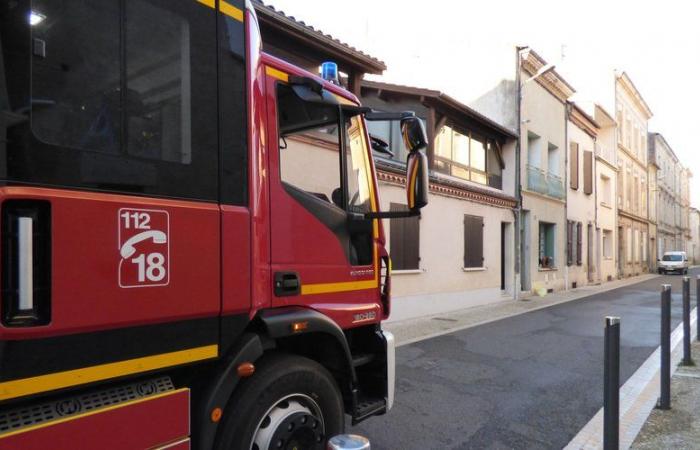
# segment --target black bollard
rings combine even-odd
[[[670,361],[671,357],[670,346],[671,322],[671,284],[662,284],[661,301],[661,333],[660,337],[661,343],[661,361],[660,384],[660,397],[657,406],[659,409],[666,410],[670,409],[670,374],[671,368]]]
[[[604,346],[604,450],[617,450],[619,447],[619,400],[620,332],[620,319],[617,317],[605,317]]]
[[[690,278],[686,276],[683,280],[682,304],[683,308],[683,355],[682,364],[687,366],[694,365],[692,358],[691,351],[690,322]]]

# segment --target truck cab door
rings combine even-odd
[[[364,124],[360,117],[344,110],[343,103],[351,102],[333,94],[330,102],[313,101],[313,95],[305,95],[302,87],[292,86],[286,73],[267,67],[267,88],[270,147],[271,248],[271,268],[273,275],[273,306],[304,305],[320,310],[344,326],[357,325],[380,318],[379,278],[377,241],[379,231],[377,221],[363,218],[365,213],[376,210],[377,205]],[[348,313],[350,303],[353,314]]]

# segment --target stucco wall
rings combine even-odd
[[[506,300],[510,297],[501,291],[501,258],[500,243],[502,222],[507,222],[506,255],[506,292],[512,292],[513,276],[513,215],[512,210],[430,193],[429,205],[422,209],[420,224],[420,269],[416,271],[392,272],[392,314],[390,320],[396,321],[436,314],[474,306]],[[465,214],[484,217],[484,270],[464,271],[464,218]],[[380,204],[382,210],[388,210],[391,202],[406,204],[404,187],[380,181]],[[385,221],[384,225],[389,253],[391,254],[391,234],[389,221]]]

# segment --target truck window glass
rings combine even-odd
[[[364,131],[361,126],[361,122],[357,116],[346,121],[346,149],[348,188],[348,210],[357,213],[364,213],[370,211],[370,187],[369,164],[367,157],[368,152],[365,146]]]
[[[7,130],[7,148],[2,163],[8,169],[0,175],[6,181],[158,196],[215,201],[219,198],[219,145],[217,104],[217,12],[199,2],[175,2],[164,0],[20,0],[0,9],[0,40],[2,44],[8,97],[5,101],[0,88],[0,104],[9,102],[13,118]],[[229,155],[238,155],[244,150],[246,122],[234,119],[245,115],[245,63],[242,56],[229,51],[224,70],[231,81],[222,87],[227,95],[227,112],[234,108],[242,114],[231,114],[224,143]],[[232,181],[227,185],[228,199],[245,203],[245,172],[231,168],[229,162],[225,173]],[[227,31],[227,47],[244,40],[244,25],[239,21]],[[29,25],[29,8],[43,19]]]
[[[278,93],[280,151],[280,175],[282,181],[320,199],[338,207],[342,207],[340,167],[340,144],[337,107],[301,101],[287,85],[279,85]]]

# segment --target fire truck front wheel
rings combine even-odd
[[[256,370],[254,376],[243,380],[227,404],[219,431],[216,449],[223,450],[324,449],[327,439],[344,431],[344,411],[341,393],[333,377],[323,366],[307,358],[285,354],[271,354],[260,359],[256,364]]]

